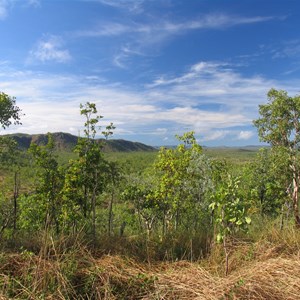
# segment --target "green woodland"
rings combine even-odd
[[[44,145],[31,144],[28,151],[21,150],[13,139],[6,135],[5,129],[14,123],[22,127],[22,109],[17,106],[15,98],[0,92],[0,269],[0,299],[297,299],[300,292],[299,270],[300,234],[299,194],[300,170],[300,96],[290,97],[286,91],[272,89],[267,93],[268,102],[258,107],[259,116],[253,123],[261,140],[269,145],[258,150],[220,149],[207,149],[198,144],[193,131],[176,136],[179,144],[173,148],[163,147],[159,150],[151,152],[119,153],[107,153],[103,149],[106,140],[110,139],[115,129],[113,123],[101,128],[99,124],[101,117],[94,103],[88,102],[80,105],[78,112],[84,119],[84,135],[80,137],[72,153],[57,151],[52,135],[48,133],[48,143]]]

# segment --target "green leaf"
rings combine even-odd
[[[218,243],[222,242],[224,237],[223,236],[221,233],[218,233],[216,239]]]
[[[244,223],[240,220],[239,219],[236,223],[236,225],[240,226],[241,225]]]
[[[245,220],[247,224],[251,224],[251,220],[252,221],[250,217],[245,217]]]
[[[209,207],[211,210],[214,210],[216,205],[216,203],[214,202],[210,204]]]

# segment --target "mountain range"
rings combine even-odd
[[[103,149],[106,152],[122,152],[145,151],[155,151],[156,148],[142,143],[129,141],[121,139],[110,139],[106,140],[102,139],[97,139],[98,142],[101,142],[105,141]],[[21,133],[7,135],[14,139],[17,143],[20,149],[28,149],[31,143],[35,143],[38,145],[46,145],[48,141],[48,134],[33,134],[33,135]],[[68,133],[61,132],[52,133],[52,134],[57,151],[72,151],[78,141],[78,137]]]

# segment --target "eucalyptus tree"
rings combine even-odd
[[[50,229],[53,224],[56,230],[56,234],[60,232],[61,199],[61,192],[63,185],[63,177],[64,175],[58,164],[57,159],[55,152],[55,146],[53,136],[48,132],[48,141],[46,146],[40,146],[32,142],[29,149],[29,152],[32,156],[36,165],[38,168],[38,181],[36,191],[36,197],[39,198],[41,209],[45,210],[37,213],[44,215],[44,222],[46,231]]]
[[[3,92],[0,92],[0,125],[4,130],[8,127],[13,124],[21,124],[20,120],[21,116],[21,109],[16,105],[16,101],[15,97],[11,97]],[[15,141],[8,137],[0,136],[0,158],[1,166],[13,166],[17,165],[17,145]],[[19,168],[14,169],[14,184],[13,201],[14,205],[13,214],[13,226],[16,230],[17,208],[17,200],[19,192]],[[5,224],[9,223],[6,219]]]
[[[16,99],[15,97],[11,97],[6,94],[2,92],[0,92],[0,123],[2,128],[5,129],[11,125],[12,124],[20,124],[21,110],[17,105],[16,107]]]
[[[17,200],[19,196],[20,188],[20,174],[21,166],[24,165],[24,159],[25,153],[22,153],[18,147],[17,142],[13,139],[7,136],[0,136],[0,162],[2,167],[7,168],[7,171],[12,172],[13,176],[13,229],[16,230],[18,205]]]
[[[188,132],[176,138],[181,142],[176,149],[170,149],[162,148],[159,153],[155,166],[156,173],[158,177],[156,192],[156,199],[163,211],[163,231],[165,234],[171,224],[173,225],[175,230],[182,224],[183,217],[201,207],[199,204],[204,203],[204,195],[209,190],[210,182],[210,167],[207,158],[203,155],[201,146],[197,144],[196,138],[194,136],[194,132]]]
[[[84,137],[79,137],[77,146],[76,146],[74,151],[78,154],[78,158],[71,161],[67,171],[64,190],[64,194],[66,202],[66,207],[71,206],[73,211],[71,214],[72,221],[76,223],[77,216],[82,217],[82,219],[87,221],[91,218],[92,235],[95,242],[96,234],[96,214],[97,198],[103,191],[105,187],[105,176],[108,170],[108,166],[107,162],[104,158],[102,149],[104,145],[95,137],[100,129],[99,122],[103,117],[97,114],[96,104],[88,102],[85,104],[80,104],[80,114],[84,116],[85,120],[84,127]],[[106,137],[112,134],[114,127],[112,123],[105,128],[107,129],[101,133]],[[77,208],[81,211],[79,213]]]
[[[261,148],[257,154],[256,158],[245,168],[245,172],[242,179],[245,185],[245,189],[248,193],[249,199],[251,199],[252,210],[264,216],[266,215],[276,217],[288,207],[290,202],[288,198],[289,198],[286,192],[286,186],[290,185],[289,167],[287,163],[287,159],[286,154],[278,151],[272,151],[268,148]]]
[[[126,186],[121,195],[123,200],[127,202],[128,208],[133,206],[135,215],[137,215],[139,227],[142,232],[146,231],[148,239],[153,231],[156,222],[157,223],[162,211],[161,203],[158,202],[155,196],[153,187],[153,183],[150,177],[145,177],[141,178],[131,178],[130,182]]]
[[[259,106],[260,118],[254,121],[254,125],[258,128],[258,133],[261,140],[268,143],[272,146],[272,151],[276,151],[282,157],[286,157],[286,163],[289,167],[289,183],[284,187],[291,199],[294,213],[295,222],[298,227],[300,226],[299,203],[300,166],[299,158],[300,154],[300,96],[289,97],[287,91],[271,89],[268,93],[268,103]]]
[[[212,162],[202,151],[192,151],[190,158],[189,165],[187,169],[187,179],[185,182],[185,188],[189,196],[186,200],[185,205],[184,216],[182,224],[183,224],[186,231],[197,234],[201,231],[207,234],[210,230],[210,222],[211,216],[208,208],[210,203],[210,196],[214,190]]]

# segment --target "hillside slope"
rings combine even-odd
[[[103,139],[99,139],[98,142],[104,142],[104,151],[109,152],[121,152],[144,151],[155,151],[155,148],[141,143],[135,142],[119,139],[113,139],[105,141]],[[28,149],[31,143],[35,143],[39,145],[46,145],[48,141],[48,137],[47,134],[36,134],[32,135],[20,133],[16,134],[7,135],[14,139],[18,144],[20,148],[25,150]],[[56,133],[52,133],[54,140],[55,145],[57,150],[62,151],[70,151],[74,148],[78,141],[78,137],[68,133],[58,132]]]

